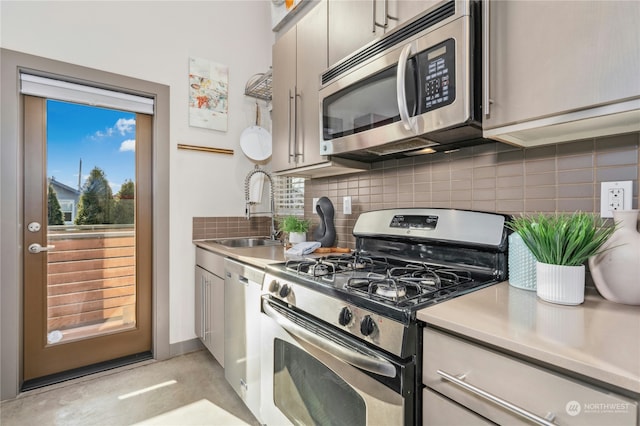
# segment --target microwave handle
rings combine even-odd
[[[398,61],[397,70],[397,77],[396,81],[397,85],[397,101],[400,114],[401,120],[405,129],[414,133],[417,134],[417,127],[416,129],[417,122],[415,117],[410,117],[407,105],[405,87],[405,76],[407,61],[410,54],[414,53],[414,43],[410,43],[403,48]]]
[[[311,331],[281,315],[274,309],[270,305],[267,299],[263,299],[262,305],[264,313],[273,320],[292,336],[302,340],[324,351],[332,356],[358,368],[387,377],[396,377],[396,368],[388,361],[371,354],[367,354],[353,350],[323,337],[315,332]]]

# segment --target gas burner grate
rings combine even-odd
[[[378,257],[364,256],[357,254],[347,254],[343,255],[331,255],[316,259],[288,260],[285,264],[285,269],[298,275],[320,278],[333,282],[337,274],[344,272],[373,272],[383,273],[391,267],[387,259],[383,257]]]
[[[376,273],[370,273],[365,277],[352,277],[347,280],[345,289],[369,298],[400,307],[411,306],[434,300],[441,300],[452,294],[474,287],[474,282],[469,271],[435,267],[424,264],[408,264],[401,266],[390,268],[384,274]]]

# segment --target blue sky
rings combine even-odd
[[[126,112],[57,101],[47,100],[47,176],[74,188],[78,187],[79,162],[82,158],[82,177],[81,184],[83,185],[91,170],[96,166],[103,170],[112,188],[114,194],[118,192],[123,182],[128,179],[135,181],[135,113]]]

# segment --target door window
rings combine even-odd
[[[136,113],[52,100],[46,100],[47,142],[46,171],[49,184],[48,197],[49,225],[47,229],[48,245],[55,248],[47,253],[47,339],[49,344],[64,343],[74,339],[90,337],[135,326],[136,283],[135,268],[135,155]],[[55,221],[61,216],[63,223]]]

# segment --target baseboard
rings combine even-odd
[[[192,339],[184,341],[170,344],[170,357],[173,357],[200,350],[205,348],[201,341],[197,338]]]

